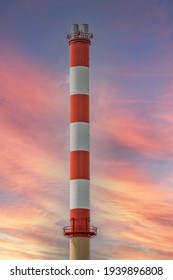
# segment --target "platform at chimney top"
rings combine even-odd
[[[93,38],[93,34],[88,32],[88,24],[73,24],[71,27],[71,33],[67,35],[67,39],[78,38],[82,38],[91,39]]]

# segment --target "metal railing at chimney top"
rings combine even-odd
[[[93,34],[89,33],[77,32],[79,33],[72,33],[67,35],[67,37],[68,39],[73,38],[85,38],[89,39],[93,38]]]

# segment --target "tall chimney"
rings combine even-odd
[[[88,24],[73,24],[71,28],[71,33],[67,35],[69,41],[70,53],[70,226],[64,227],[64,235],[70,239],[70,260],[85,260],[90,259],[90,238],[96,236],[97,232],[97,228],[93,226],[90,226],[90,135],[89,112],[89,50],[92,34],[88,32]]]

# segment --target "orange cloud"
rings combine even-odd
[[[69,186],[68,177],[69,129],[68,110],[68,95],[63,94],[68,90],[64,77],[55,78],[30,62],[26,58],[10,52],[4,54],[0,68],[0,83],[2,87],[0,115],[1,150],[0,165],[1,169],[0,216],[1,223],[0,236],[1,242],[0,259],[68,259],[68,243],[62,234],[62,227],[68,224],[68,200]],[[160,103],[170,99],[170,95],[160,98],[158,104],[153,105],[136,99],[121,99],[119,89],[111,84],[107,85],[103,83],[100,87],[96,88],[91,97],[91,223],[99,227],[98,237],[92,240],[92,257],[99,259],[146,259],[172,259],[172,229],[173,225],[172,216],[173,209],[172,198],[172,174],[169,169],[164,170],[163,161],[171,165],[172,155],[171,137],[169,128],[171,123],[171,110],[165,114],[166,110],[162,113]],[[161,121],[166,122],[167,126],[160,130]],[[159,118],[159,123],[154,121]]]
[[[13,259],[18,258],[47,259],[62,258],[61,248],[64,241],[62,233],[62,228],[64,225],[64,213],[68,211],[67,197],[64,193],[64,187],[67,183],[67,175],[64,170],[69,167],[66,165],[67,149],[64,139],[67,133],[68,125],[68,114],[64,114],[67,105],[67,96],[63,95],[66,85],[65,78],[62,84],[62,77],[55,80],[50,74],[43,71],[20,55],[18,55],[7,48],[7,49],[0,52],[4,54],[1,58],[0,73],[1,95],[0,99],[1,105],[0,111],[1,119],[0,118],[1,150],[0,162],[1,170],[1,191],[0,195],[1,205],[0,217],[1,223],[0,235],[1,243],[1,258]],[[57,241],[57,248],[54,246]],[[66,207],[67,211],[62,210]]]
[[[149,102],[140,106],[140,100],[136,106],[136,100],[124,102],[123,100],[119,103],[119,97],[118,88],[109,85],[105,86],[104,85],[95,91],[95,100],[98,113],[95,118],[92,128],[93,142],[93,152],[94,156],[91,158],[92,166],[92,180],[93,184],[91,187],[93,213],[98,216],[94,218],[92,223],[98,223],[100,239],[92,241],[95,243],[95,258],[120,259],[172,259],[173,255],[172,238],[173,221],[172,216],[173,207],[172,200],[173,194],[171,186],[172,178],[171,166],[172,162],[172,147],[169,142],[172,138],[170,126],[171,124],[171,119],[167,119],[167,127],[160,128],[162,117],[159,110],[164,103],[160,104],[160,99],[154,104]],[[161,118],[159,124],[152,116],[157,112],[157,118]],[[102,253],[99,247],[100,242],[102,242]],[[148,110],[148,107],[155,110]],[[142,107],[142,113],[139,111]]]
[[[164,259],[172,259],[173,255],[172,238],[172,229],[173,225],[172,212],[173,208],[171,199],[172,195],[172,190],[167,190],[154,184],[152,181],[137,181],[135,176],[130,181],[126,180],[126,176],[119,181],[116,177],[109,180],[107,178],[98,180],[91,191],[93,196],[92,202],[93,212],[96,217],[93,222],[98,224],[100,239],[98,243],[95,239],[97,255],[100,254],[100,258],[106,258],[105,251],[107,251],[107,258],[118,259],[118,258],[127,259],[162,259],[164,255]],[[102,253],[99,248],[100,240],[103,240]]]

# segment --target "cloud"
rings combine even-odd
[[[96,216],[99,212],[99,216],[94,221],[98,227],[99,241],[95,239],[97,255],[100,254],[100,258],[109,258],[116,259],[120,258],[125,259],[162,259],[163,254],[165,259],[172,259],[172,229],[173,223],[172,214],[172,202],[170,198],[172,195],[172,190],[166,191],[163,187],[159,187],[150,180],[136,181],[136,176],[131,175],[131,179],[126,177],[126,173],[124,171],[124,177],[119,180],[116,175],[111,180],[100,178],[100,180],[95,180],[95,183],[92,187],[92,196],[96,199],[92,199],[93,211]],[[108,242],[103,242],[102,253],[99,248],[100,240]],[[105,250],[110,252],[106,256],[104,252]]]
[[[68,167],[65,160],[68,156],[66,138],[68,127],[68,114],[64,114],[67,105],[67,96],[63,93],[66,86],[66,81],[62,82],[62,77],[53,77],[47,72],[43,71],[36,65],[8,47],[6,50],[1,49],[0,84],[1,84],[0,113],[1,154],[0,159],[1,173],[0,184],[1,182],[0,199],[2,199],[0,216],[1,222],[1,236],[2,258],[30,258],[58,258],[62,256],[60,252],[56,253],[54,249],[57,238],[57,231],[60,239],[57,243],[57,247],[61,248],[63,241],[62,230],[64,213],[63,209],[68,207],[64,187],[67,182],[67,175],[65,171]],[[55,226],[57,221],[60,221],[59,227]],[[47,227],[43,227],[46,223]]]
[[[99,239],[95,239],[95,258],[127,259],[164,259],[172,259],[172,228],[173,224],[172,213],[173,209],[172,198],[172,146],[170,145],[172,137],[172,117],[171,113],[166,113],[167,104],[169,103],[171,108],[170,98],[171,100],[170,90],[167,88],[160,92],[155,101],[143,102],[143,98],[137,100],[126,98],[124,92],[123,93],[113,80],[108,86],[103,84],[99,87],[95,88],[92,99],[94,106],[92,128],[91,134],[92,144],[91,171],[92,185],[91,183],[92,203],[93,214],[97,216],[92,219],[92,223],[98,226]],[[103,243],[102,252],[99,247],[100,241]],[[109,253],[105,254],[106,249]],[[163,112],[160,108],[164,108]]]
[[[120,85],[111,76],[108,84],[104,80],[94,85],[91,98],[91,223],[98,227],[98,237],[92,240],[92,255],[94,259],[161,259],[172,259],[172,229],[173,225],[172,216],[172,179],[172,84],[159,90],[156,95],[150,95],[150,91],[145,88],[142,93],[146,91],[146,96],[135,92],[131,95],[125,86]],[[68,254],[68,243],[62,233],[62,227],[68,224],[68,205],[69,181],[68,177],[69,143],[69,125],[68,104],[69,100],[66,79],[62,76],[55,77],[25,57],[9,48],[5,50],[1,48],[1,54],[0,79],[1,90],[0,103],[0,118],[1,148],[0,165],[1,169],[0,212],[1,228],[0,232],[1,244],[1,258],[14,259],[66,259]]]

